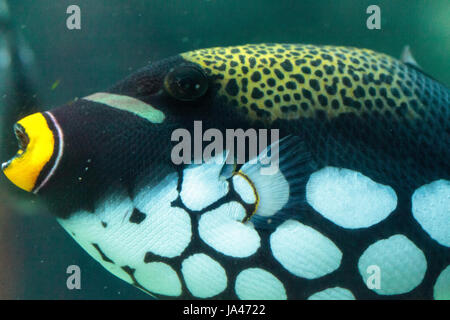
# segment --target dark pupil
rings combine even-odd
[[[202,71],[190,66],[182,66],[170,72],[167,76],[166,83],[167,87],[166,88],[172,96],[178,99],[187,101],[191,101],[196,99],[205,94],[205,93],[208,88],[208,80],[206,76],[202,72]]]
[[[193,82],[194,81],[190,78],[183,78],[185,79],[181,79],[178,81],[179,85],[183,90],[183,91],[187,91],[193,87],[194,87],[195,90],[195,86],[192,86]]]

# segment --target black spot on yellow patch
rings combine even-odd
[[[273,103],[272,100],[265,100],[264,105],[269,108],[272,108],[273,107]]]
[[[226,92],[231,96],[235,96],[237,95],[239,91],[239,87],[235,79],[230,79],[227,84],[225,90],[226,88]]]
[[[264,93],[260,90],[258,88],[254,88],[252,91],[251,97],[254,99],[261,99],[264,95]]]
[[[319,59],[315,59],[317,60],[313,60],[311,61],[311,65],[315,67],[319,66],[321,64],[321,60]]]
[[[355,97],[358,98],[365,97],[365,91],[362,87],[358,85],[354,92]]]
[[[261,75],[259,71],[255,71],[255,73],[254,71],[251,77],[251,79],[253,82],[257,82],[261,80]]]
[[[293,69],[293,67],[290,61],[286,59],[287,60],[284,60],[281,64],[280,62],[281,67],[285,70],[283,71],[291,72]]]
[[[311,87],[312,88],[317,91],[320,91],[320,87],[319,82],[315,79],[311,79],[309,82],[309,83]]]
[[[351,80],[346,76],[344,76],[342,80],[343,84],[349,88],[353,87],[352,86]]]
[[[328,102],[328,100],[326,96],[321,94],[318,97],[319,103],[323,106],[327,106]]]
[[[301,70],[304,74],[308,75],[311,74],[311,70],[310,67],[305,66],[301,68]]]
[[[297,87],[296,83],[292,81],[288,81],[286,84],[286,88],[288,89],[295,90]]]
[[[275,69],[274,72],[278,79],[283,80],[284,78],[284,73],[279,70],[280,69]]]

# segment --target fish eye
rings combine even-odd
[[[167,93],[177,100],[186,101],[193,101],[199,98],[205,94],[208,88],[208,79],[203,70],[195,66],[187,65],[183,65],[174,68],[169,71],[165,77],[164,82],[164,88]]]

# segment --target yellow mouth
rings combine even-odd
[[[7,178],[18,187],[26,191],[31,192],[36,186],[37,181],[46,164],[50,161],[54,152],[55,144],[54,134],[48,125],[47,121],[42,113],[38,113],[25,117],[14,125],[14,132],[18,141],[19,149],[15,156],[8,161],[2,164],[2,170]]]

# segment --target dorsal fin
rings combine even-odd
[[[417,71],[435,81],[445,86],[443,83],[433,77],[429,74],[423,71],[423,70],[412,55],[410,48],[407,44],[403,49],[401,56],[401,61],[409,67]]]
[[[415,68],[421,70],[421,68],[413,56],[410,49],[409,45],[405,45],[407,46],[404,46],[401,56],[401,61],[406,64]]]

